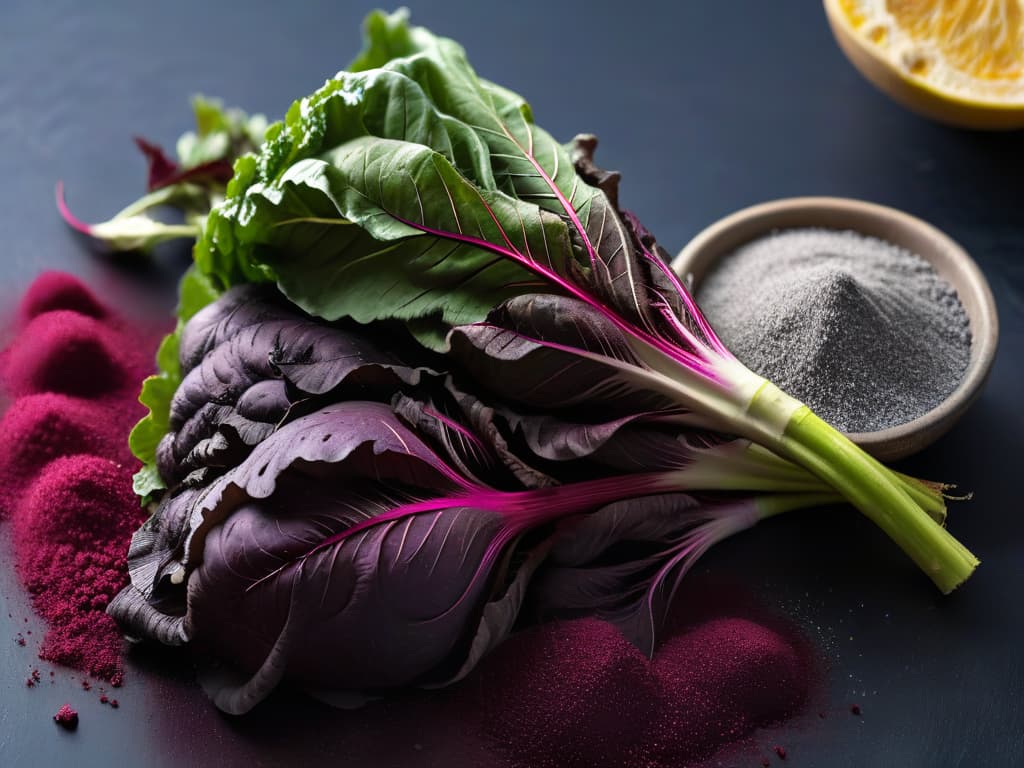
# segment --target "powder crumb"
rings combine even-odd
[[[780,231],[756,240],[719,260],[697,289],[697,300],[724,343],[742,362],[812,408],[827,421],[847,432],[873,431],[905,423],[935,408],[959,385],[969,361],[971,341],[968,319],[955,291],[924,259],[891,243],[850,231],[809,228]]]
[[[104,694],[99,697],[100,704],[106,704],[109,702],[109,698]]]
[[[850,708],[851,714],[858,717],[862,715],[862,710],[859,704],[852,704]]]
[[[79,716],[77,712],[69,706],[66,702],[53,717],[54,721],[63,728],[70,730],[77,728],[79,721]]]
[[[119,703],[117,699],[111,699],[109,702],[110,707],[115,709],[119,708]]]
[[[26,646],[26,640],[24,636],[19,633],[15,638],[15,643],[19,646],[23,647]]]
[[[787,760],[787,750],[783,746],[777,745],[772,748],[780,760]]]
[[[771,763],[769,759],[765,757],[761,759],[761,764],[762,768],[770,768]]]
[[[83,679],[81,682],[81,687],[86,691],[90,691],[92,687],[90,681]]]

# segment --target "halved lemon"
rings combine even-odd
[[[841,49],[862,74],[894,99],[917,112],[946,123],[970,128],[1011,129],[1024,127],[1024,0],[823,0],[828,19]]]

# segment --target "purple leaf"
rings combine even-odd
[[[406,365],[391,349],[402,350],[402,344],[393,342],[387,350],[372,341],[369,334],[323,324],[290,307],[268,287],[235,288],[195,315],[183,329],[180,357],[183,378],[170,404],[169,432],[157,449],[157,462],[163,479],[172,485],[203,466],[230,466],[293,415],[292,406],[318,395],[341,396],[335,390],[343,384],[361,399],[377,397],[389,401],[398,385],[417,385],[423,377],[436,375],[427,367]]]
[[[318,551],[270,579],[262,578],[282,561],[351,524],[351,508],[362,508],[370,515],[375,505],[335,488],[312,485],[307,481],[287,481],[269,498],[245,504],[207,535],[202,563],[189,581],[185,636],[209,648],[251,676],[242,685],[218,690],[214,701],[223,710],[237,714],[248,710],[286,676],[293,682],[323,690],[389,689],[425,681],[456,652],[487,594],[489,580],[478,578],[476,568],[501,521],[496,513],[457,507],[370,527],[330,548]]]
[[[233,173],[232,163],[227,160],[213,160],[199,164],[189,168],[183,168],[176,162],[168,157],[161,147],[141,137],[135,137],[134,141],[147,160],[148,169],[147,190],[151,191],[185,182],[200,184],[211,181],[224,186],[230,179]]]
[[[659,630],[682,577],[713,544],[756,523],[761,517],[754,500],[708,500],[681,493],[673,493],[616,501],[594,513],[580,518],[575,525],[567,525],[531,584],[531,597],[543,617],[598,615],[616,624],[627,638],[648,656],[653,655]]]

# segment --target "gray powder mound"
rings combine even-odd
[[[720,260],[698,287],[697,299],[713,328],[741,362],[810,406],[821,417],[845,432],[868,432],[902,424],[926,413],[944,400],[959,384],[969,361],[971,340],[968,318],[954,290],[925,260],[895,245],[854,232],[819,229],[797,229],[775,233],[754,241]]]

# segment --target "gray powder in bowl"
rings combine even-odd
[[[780,231],[761,238],[720,259],[697,288],[697,299],[713,328],[740,361],[807,405],[825,420],[845,432],[871,432],[908,422],[940,404],[959,385],[969,361],[971,338],[967,316],[953,288],[922,258],[891,243],[851,231],[809,228]]]

